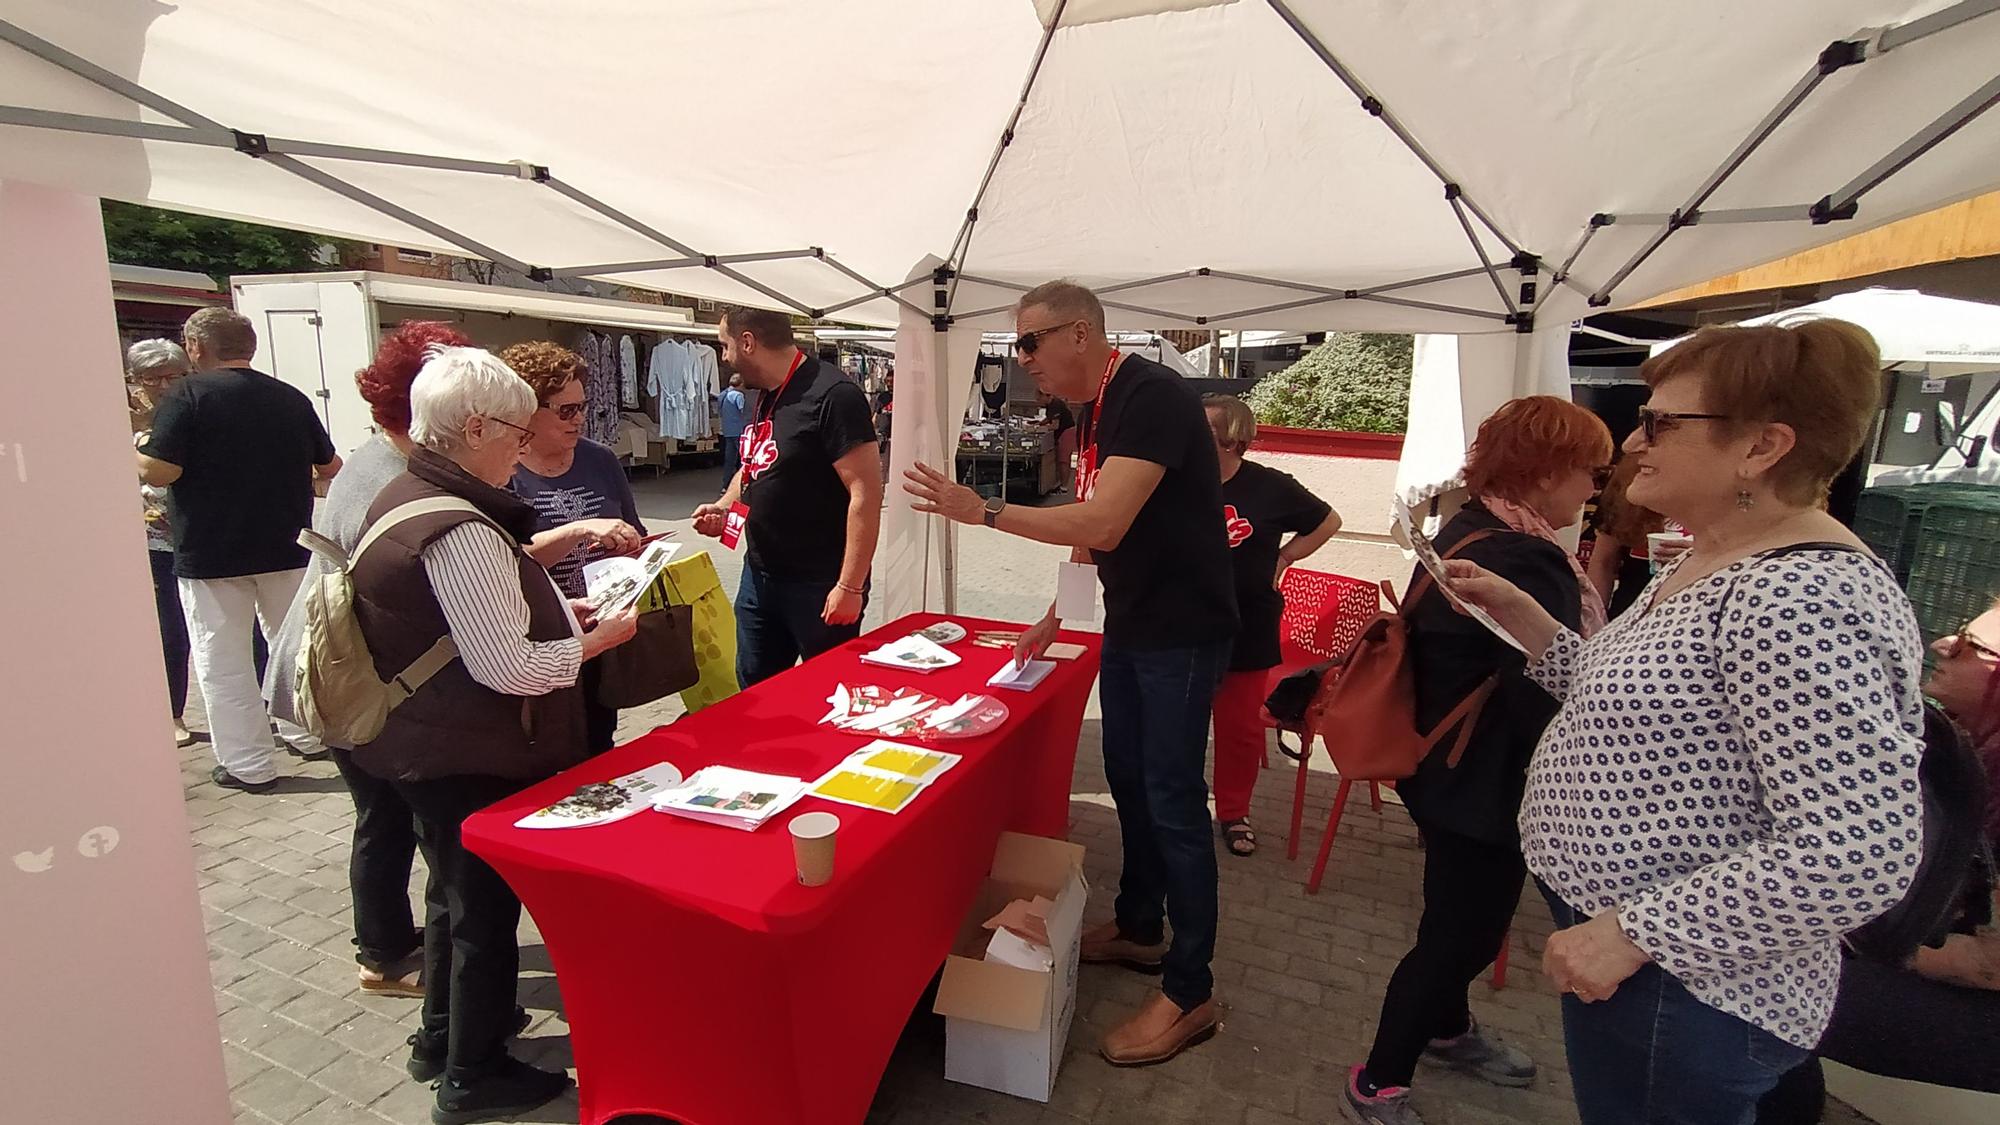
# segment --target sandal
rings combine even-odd
[[[1246,817],[1222,822],[1220,828],[1227,848],[1232,855],[1246,857],[1254,855],[1257,849],[1256,834]]]

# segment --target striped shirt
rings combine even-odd
[[[469,521],[452,528],[424,550],[422,557],[431,588],[447,620],[450,634],[472,679],[495,692],[517,696],[538,696],[576,684],[582,660],[582,646],[572,614],[572,636],[554,641],[529,640],[530,608],[521,590],[521,572],[517,557],[496,530],[482,521]]]

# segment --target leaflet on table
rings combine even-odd
[[[1055,669],[1055,662],[1046,660],[1029,660],[1024,662],[1011,659],[987,681],[988,685],[1019,691],[1031,691],[1042,683]]]
[[[1448,582],[1443,559],[1430,539],[1422,530],[1421,523],[1402,499],[1398,496],[1393,503],[1395,519],[1419,561],[1431,576],[1434,584],[1456,609],[1478,622],[1506,643],[1525,654],[1528,649],[1486,611],[1459,598]]]
[[[584,785],[555,803],[532,813],[515,823],[517,828],[542,829],[594,826],[622,820],[650,806],[654,796],[682,784],[683,777],[679,769],[670,763],[662,763],[609,781]]]
[[[925,673],[959,664],[960,657],[917,632],[888,643],[860,657],[861,662]]]
[[[890,689],[874,685],[837,684],[828,699],[830,709],[819,722],[851,733],[879,735],[892,738],[911,737],[923,740],[938,738],[968,738],[989,733],[1005,723],[1010,712],[1004,703],[986,694],[968,693],[949,703],[912,688]]]
[[[654,795],[652,802],[654,809],[677,816],[749,830],[756,829],[799,799],[807,791],[806,783],[801,778],[757,773],[723,766],[712,766],[699,770],[679,786]]]
[[[854,806],[892,813],[903,811],[930,783],[961,761],[961,756],[877,739],[860,749],[813,783],[809,791],[814,796]]]
[[[599,615],[614,614],[634,605],[680,551],[680,544],[655,541],[644,545],[636,558],[616,557],[601,559],[584,564],[583,571],[586,587],[586,599]]]

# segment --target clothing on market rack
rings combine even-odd
[[[632,335],[620,336],[619,345],[620,374],[619,391],[619,404],[621,408],[638,405],[638,346]]]
[[[714,349],[703,343],[667,339],[655,347],[649,364],[647,390],[657,398],[656,410],[661,436],[689,440],[714,437],[710,408],[720,390],[720,365]]]
[[[586,364],[585,389],[585,410],[583,436],[606,446],[614,444],[617,438],[619,403],[619,350],[616,339],[609,334],[588,329],[583,335],[579,351]]]
[[[1004,416],[1008,395],[1006,379],[1007,371],[1007,361],[1001,357],[983,354],[978,357],[975,370],[983,404],[983,412],[998,416]]]

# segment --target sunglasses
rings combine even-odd
[[[1083,322],[1079,320],[1067,322],[1018,335],[1014,345],[1016,352],[1024,356],[1034,354],[1040,346],[1043,337]]]
[[[531,429],[517,425],[500,418],[491,416],[484,416],[489,421],[517,432],[518,436],[517,441],[520,449],[524,450],[529,446],[535,434]]]
[[[1954,659],[1969,650],[1986,660],[2000,662],[2000,650],[1976,638],[1971,632],[1971,622],[1967,622],[1958,632],[1947,639],[1947,643],[1942,655],[1945,659]]]
[[[1637,412],[1637,421],[1648,445],[1656,442],[1660,434],[1671,432],[1683,422],[1699,420],[1726,420],[1731,416],[1711,413],[1657,411],[1647,407],[1640,407]]]
[[[1607,487],[1614,473],[1614,468],[1610,466],[1602,466],[1590,470],[1591,477],[1595,488],[1601,492]]]
[[[574,402],[558,406],[545,404],[543,408],[551,411],[560,419],[564,421],[572,421],[581,416],[587,407],[585,402]]]

